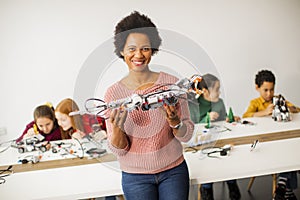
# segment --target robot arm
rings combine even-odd
[[[189,79],[185,78],[178,81],[174,84],[170,85],[163,85],[155,88],[146,94],[142,95],[134,94],[129,97],[113,101],[107,103],[100,99],[94,98],[88,99],[85,104],[85,107],[88,112],[96,112],[101,115],[105,111],[112,109],[119,108],[123,108],[130,112],[131,111],[141,108],[144,112],[151,109],[155,109],[164,105],[165,104],[170,105],[174,105],[178,102],[178,98],[182,95],[189,93],[194,93],[197,99],[202,93],[198,84],[202,81],[202,77],[199,75],[194,75]]]

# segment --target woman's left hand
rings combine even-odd
[[[169,124],[169,125],[173,126],[178,125],[181,121],[177,113],[177,111],[176,106],[166,105],[164,105],[165,110],[166,114],[166,118]]]

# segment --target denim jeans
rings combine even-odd
[[[187,200],[189,192],[189,175],[187,166],[185,161],[178,166],[173,168],[159,173],[153,174],[137,174],[122,172],[122,186],[123,190],[126,200]]]

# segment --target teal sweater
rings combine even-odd
[[[223,100],[220,98],[218,102],[213,102],[205,100],[201,95],[198,99],[192,98],[190,99],[189,104],[190,115],[193,122],[196,123],[203,123],[205,122],[205,118],[207,114],[207,112],[211,112],[213,111],[218,113],[219,114],[219,118],[215,120],[218,121],[220,121],[225,120],[227,115],[225,106]]]

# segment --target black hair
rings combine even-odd
[[[208,73],[208,74],[203,75],[202,77],[202,81],[200,83],[200,90],[204,88],[207,89],[213,87],[214,87],[215,83],[220,80],[215,76],[211,74]]]
[[[271,71],[267,70],[263,70],[259,71],[256,75],[255,79],[255,83],[258,87],[258,88],[265,82],[269,82],[274,83],[275,86],[275,77],[273,73]]]
[[[121,51],[123,51],[127,38],[130,33],[141,33],[147,35],[150,41],[152,51],[152,55],[153,55],[158,51],[159,47],[161,44],[161,39],[159,35],[158,31],[154,23],[145,15],[138,13],[140,12],[134,11],[128,16],[124,18],[116,25],[114,34],[115,34],[114,38],[115,52],[118,57],[123,59],[125,58],[121,55]]]

